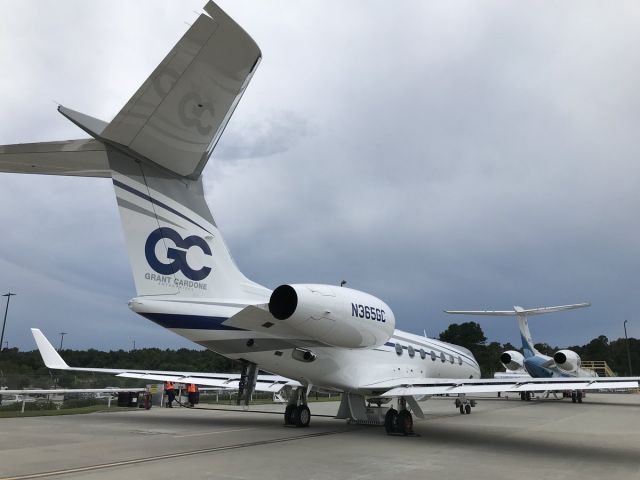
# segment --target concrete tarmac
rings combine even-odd
[[[115,407],[109,412],[70,416],[0,419],[0,478],[64,478],[97,480],[119,478],[190,479],[375,479],[434,478],[474,480],[528,478],[581,479],[640,479],[640,394],[590,394],[583,404],[552,400],[524,402],[517,399],[481,398],[471,415],[460,415],[453,405],[453,398],[434,398],[421,404],[428,418],[415,422],[416,437],[387,436],[380,427],[350,425],[330,417],[314,416],[308,429],[284,427],[281,414],[180,408],[125,411]],[[337,402],[310,403],[313,414],[333,415],[337,410]],[[281,405],[254,407],[262,411],[281,412],[285,408]]]

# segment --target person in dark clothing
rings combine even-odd
[[[187,389],[189,405],[193,408],[197,402],[196,398],[197,394],[197,388],[195,384],[188,384]]]
[[[165,393],[167,396],[167,402],[166,407],[171,408],[172,408],[172,402],[174,401],[175,397],[175,391],[173,383],[170,381],[166,381],[164,387]]]

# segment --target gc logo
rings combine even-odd
[[[189,266],[186,258],[188,249],[194,246],[198,247],[208,256],[212,255],[211,249],[204,239],[195,235],[189,236],[183,239],[178,232],[170,228],[162,227],[153,231],[149,236],[145,245],[145,253],[146,259],[153,270],[162,275],[170,275],[180,271],[188,278],[194,281],[200,281],[207,277],[211,271],[211,267],[203,267],[196,271]],[[171,247],[167,249],[167,256],[171,263],[162,263],[157,257],[155,253],[155,248],[158,242],[164,239],[171,240],[179,250]]]

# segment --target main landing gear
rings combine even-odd
[[[520,392],[521,401],[531,401],[531,400],[533,397],[533,393],[529,391],[525,391],[527,392]]]
[[[572,392],[571,390],[571,395],[572,403],[582,403],[583,399],[583,392],[580,390],[573,390]]]
[[[392,407],[386,412],[384,425],[387,435],[414,435],[413,428],[413,419],[411,414],[406,407],[406,400],[401,396],[398,400],[398,410],[396,410]]]
[[[460,395],[456,398],[455,403],[456,408],[458,408],[461,414],[471,414],[472,408],[476,406],[476,402],[474,399],[468,400],[465,395]]]
[[[305,427],[309,426],[311,417],[310,410],[307,405],[307,393],[305,387],[298,387],[293,393],[285,410],[284,417],[285,426]]]

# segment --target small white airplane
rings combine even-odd
[[[457,394],[461,413],[472,411],[466,393],[545,390],[559,382],[583,389],[603,388],[604,379],[528,379],[524,381],[481,379],[477,361],[468,349],[395,329],[396,321],[390,306],[374,296],[348,288],[313,284],[283,284],[272,291],[247,279],[234,263],[205,201],[201,173],[262,57],[253,39],[212,1],[191,27],[113,120],[108,123],[61,106],[57,110],[89,135],[90,139],[0,146],[0,171],[10,172],[105,177],[113,182],[138,296],[128,302],[134,312],[202,346],[244,364],[242,375],[69,367],[37,328],[32,331],[48,368],[104,372],[132,378],[173,381],[239,389],[247,402],[254,387],[275,392],[287,385],[296,389],[285,411],[285,423],[306,427],[311,419],[306,397],[311,388],[343,393],[337,417],[360,422],[384,422],[388,432],[411,433],[413,415],[424,417],[415,396]],[[638,377],[607,384],[611,388],[638,388]],[[399,409],[368,408],[367,401],[379,404],[397,397]],[[259,375],[259,368],[277,375]]]
[[[528,376],[538,378],[597,377],[596,372],[581,367],[581,359],[576,352],[566,349],[559,350],[551,357],[541,353],[535,348],[527,321],[529,316],[545,314],[573,309],[589,307],[591,303],[581,303],[576,304],[526,309],[514,305],[513,310],[499,311],[464,311],[448,310],[444,313],[465,315],[500,316],[516,316],[518,321],[523,353],[511,350],[504,352],[499,359],[507,371],[503,374],[495,376],[497,378],[514,378]],[[582,392],[574,390],[573,401],[582,402]],[[523,393],[523,397],[528,399],[528,395]]]

